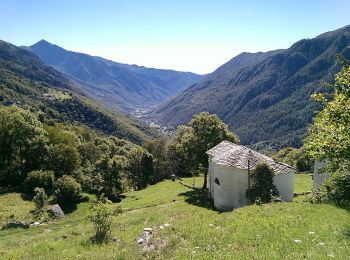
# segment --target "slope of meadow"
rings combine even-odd
[[[18,229],[0,231],[0,259],[75,259],[79,258],[90,259],[140,259],[144,258],[171,259],[245,259],[249,258],[260,259],[296,259],[305,258],[320,259],[334,257],[338,259],[346,259],[350,254],[350,211],[330,205],[313,205],[299,199],[291,203],[279,203],[260,206],[255,205],[238,209],[231,212],[221,213],[212,210],[210,203],[206,202],[206,194],[186,188],[178,182],[164,181],[140,191],[126,193],[123,201],[115,206],[120,205],[124,210],[123,214],[115,217],[112,236],[118,238],[105,245],[94,245],[88,240],[93,234],[93,228],[88,218],[91,202],[81,203],[76,211],[68,215],[65,219],[25,230]],[[18,193],[4,193],[0,195],[1,215],[0,221],[4,223],[6,216],[13,214],[19,218],[27,215],[31,202],[23,201]],[[145,227],[154,227],[151,243],[156,247],[153,251],[143,252],[142,247],[136,242]],[[300,184],[311,186],[311,178],[301,175],[296,175],[296,189],[302,191]],[[184,179],[184,182],[192,183],[192,179]],[[161,224],[170,224],[162,229]],[[198,185],[202,181],[196,178]]]

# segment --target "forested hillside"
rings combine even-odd
[[[198,81],[202,76],[193,73],[140,67],[142,66],[123,64],[104,59],[100,57],[96,57],[85,54],[68,51],[56,45],[50,43],[44,40],[42,40],[37,43],[27,48],[32,51],[40,57],[44,63],[73,78],[84,93],[104,104],[116,111],[129,112],[133,111],[138,106],[159,103]]]
[[[231,129],[235,133],[239,136],[242,144],[249,144],[261,149],[278,149],[287,146],[300,147],[306,132],[306,128],[320,107],[309,98],[314,91],[326,91],[321,86],[324,81],[333,82],[333,75],[339,70],[340,66],[337,62],[336,55],[341,53],[345,58],[350,59],[350,26],[337,30],[323,34],[313,39],[305,39],[297,42],[288,49],[273,51],[265,53],[242,53],[207,76],[199,82],[164,104],[156,111],[154,117],[165,123],[175,125],[187,123],[191,117],[201,111],[206,111],[217,114]]]
[[[55,194],[56,201],[63,205],[71,206],[82,199],[79,194],[81,190],[105,196],[113,200],[119,199],[118,195],[124,190],[135,188],[140,189],[151,183],[158,181],[157,176],[153,176],[153,156],[144,149],[140,145],[154,137],[155,133],[148,127],[121,114],[113,113],[77,91],[77,86],[63,75],[52,68],[42,63],[38,57],[31,52],[24,50],[6,42],[0,40],[0,180],[1,186],[12,186],[30,194]],[[45,188],[45,191],[33,190],[37,187]]]
[[[82,124],[107,134],[112,134],[121,138],[125,138],[137,143],[141,143],[153,134],[149,128],[142,124],[120,114],[110,112],[102,106],[96,103],[82,94],[74,83],[59,72],[48,66],[43,64],[37,56],[33,53],[0,40],[0,105],[9,106],[13,104],[30,110],[53,122],[69,122]]]

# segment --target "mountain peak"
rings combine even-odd
[[[31,46],[37,46],[38,45],[42,46],[49,45],[51,46],[54,45],[44,39],[41,39],[41,40]]]
[[[49,42],[44,39],[41,39],[41,40],[34,44],[30,46],[29,47],[29,48],[34,49],[49,49],[53,50],[54,49],[58,51],[59,50],[64,50],[64,49],[56,45]]]

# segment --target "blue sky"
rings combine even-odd
[[[100,56],[120,62],[159,68],[165,68],[203,73],[208,73],[243,51],[255,52],[286,48],[302,38],[312,38],[324,32],[336,29],[350,24],[350,0],[246,0],[242,1],[206,0],[123,0],[0,0],[0,39],[19,45],[31,45],[41,39],[45,39],[67,49]]]

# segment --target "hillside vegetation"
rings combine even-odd
[[[0,105],[9,105],[14,104],[42,114],[47,118],[59,122],[72,122],[82,124],[105,133],[128,139],[139,144],[148,139],[154,134],[150,129],[143,124],[120,114],[111,112],[102,106],[90,99],[84,96],[77,86],[63,75],[52,68],[43,64],[37,56],[30,52],[22,49],[3,41],[0,41]]]
[[[73,259],[77,258],[96,259],[137,259],[148,258],[171,259],[244,259],[248,258],[263,259],[298,259],[302,258],[325,259],[332,257],[339,259],[346,259],[350,253],[350,244],[349,231],[350,215],[348,210],[322,204],[314,205],[299,200],[291,203],[268,204],[261,206],[250,206],[220,214],[212,209],[206,201],[206,194],[189,189],[176,182],[164,181],[144,190],[126,193],[123,202],[116,204],[123,208],[124,213],[113,218],[114,223],[112,233],[116,240],[104,245],[95,245],[88,240],[93,234],[93,228],[88,219],[91,203],[81,203],[76,211],[60,221],[52,222],[25,230],[13,230],[0,231],[0,255],[2,259],[24,258],[29,259]],[[16,204],[15,218],[25,218],[32,202],[23,201],[18,193],[5,193],[0,196],[1,214],[1,223],[12,213]],[[151,243],[155,245],[155,249],[145,253],[137,242],[145,227],[154,227]],[[190,178],[183,181],[189,184],[193,181]],[[203,180],[197,177],[195,181],[200,184]],[[296,185],[299,177],[304,175],[296,175]],[[309,177],[308,182],[309,189],[311,184]],[[163,223],[167,225],[160,228]]]
[[[345,58],[350,59],[350,25],[338,30],[323,34],[313,39],[305,39],[297,42],[287,49],[273,51],[265,53],[242,53],[207,76],[198,83],[192,86],[162,105],[155,113],[154,118],[171,125],[186,124],[192,116],[202,111],[207,111],[218,115],[240,139],[243,145],[254,145],[255,148],[262,149],[278,150],[285,146],[300,147],[306,134],[306,128],[316,113],[321,107],[310,99],[310,95],[316,91],[324,91],[321,86],[323,81],[332,82],[334,74],[341,68],[336,59],[336,54],[342,54]]]
[[[44,63],[69,76],[73,79],[84,93],[104,104],[115,111],[127,112],[129,113],[141,105],[150,105],[161,102],[189,86],[197,82],[202,76],[193,73],[149,68],[140,66],[123,64],[104,59],[100,57],[96,57],[85,54],[68,51],[56,45],[50,43],[44,40],[42,40],[37,43],[27,48],[32,51],[40,57]]]

